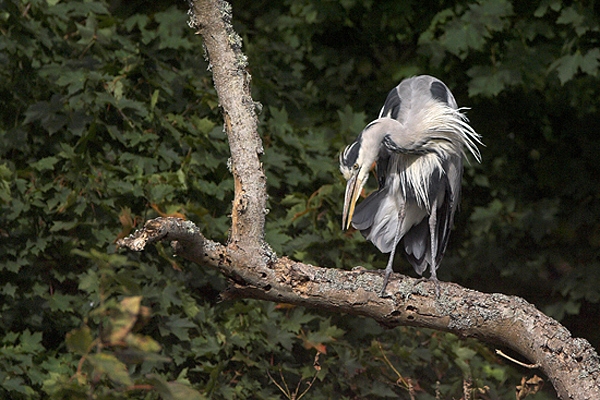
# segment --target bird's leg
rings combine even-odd
[[[437,277],[436,272],[436,270],[432,268],[431,271],[431,275],[429,279],[429,280],[434,282],[435,288],[436,297],[439,298],[440,296],[440,282]]]
[[[389,278],[393,271],[393,263],[396,250],[398,244],[400,240],[400,234],[403,222],[405,215],[405,204],[402,204],[399,211],[398,216],[398,223],[394,239],[394,245],[391,252],[385,271],[384,282],[380,293],[380,297],[384,296],[385,291]]]
[[[385,270],[385,274],[382,288],[380,293],[380,297],[383,297],[390,276],[393,271],[393,263],[395,252],[395,247],[390,254],[389,260]]]
[[[436,297],[440,297],[440,285],[437,276],[436,272],[438,267],[436,259],[437,257],[438,245],[436,229],[437,223],[437,197],[433,202],[431,206],[431,212],[429,220],[430,235],[431,247],[431,251],[430,280],[434,282],[435,286]]]

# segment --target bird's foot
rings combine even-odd
[[[441,289],[440,282],[437,278],[436,276],[433,276],[429,278],[424,277],[418,278],[413,286],[414,287],[415,287],[421,283],[426,282],[433,282],[434,284],[434,288],[436,296],[436,298],[440,298]]]

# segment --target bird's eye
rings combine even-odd
[[[359,167],[358,163],[355,163],[352,168],[355,170],[358,170],[359,168]]]

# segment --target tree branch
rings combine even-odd
[[[383,282],[383,274],[379,271],[354,270],[350,271],[318,267],[297,262],[285,257],[277,258],[272,254],[259,265],[251,265],[241,252],[230,252],[227,247],[206,239],[192,222],[174,218],[158,218],[147,222],[143,229],[117,243],[121,246],[141,252],[145,245],[161,240],[171,240],[177,254],[199,264],[216,268],[235,282],[222,295],[224,299],[251,298],[292,304],[369,317],[388,327],[403,325],[428,328],[450,332],[462,337],[470,337],[511,348],[538,365],[550,379],[562,399],[600,399],[600,361],[596,352],[586,340],[572,337],[568,330],[519,297],[483,293],[467,289],[453,283],[440,282],[440,297],[436,297],[433,283],[396,274],[390,279],[388,290],[393,296],[382,298],[377,293]]]
[[[287,303],[369,317],[388,327],[403,325],[431,328],[506,346],[515,350],[535,364],[548,376],[562,399],[600,399],[600,361],[597,353],[586,340],[571,337],[567,329],[520,298],[497,294],[486,294],[467,289],[452,283],[441,283],[441,293],[437,299],[432,283],[394,274],[387,287],[391,297],[382,298],[377,294],[383,280],[381,272],[358,270],[349,271],[317,267],[293,261],[285,257],[277,258],[263,241],[266,197],[265,178],[259,159],[263,147],[257,132],[257,121],[249,88],[250,77],[245,70],[246,60],[241,51],[241,40],[231,27],[231,7],[222,0],[201,0],[194,2],[191,24],[202,36],[212,67],[215,85],[224,114],[225,127],[231,148],[232,168],[235,184],[230,241],[227,246],[207,240],[192,222],[171,218],[160,218],[148,221],[143,229],[118,242],[118,246],[141,252],[147,244],[160,240],[171,240],[177,254],[197,263],[218,269],[235,283],[221,295],[225,298],[251,298]]]
[[[232,12],[230,4],[222,0],[203,0],[193,2],[193,15],[189,24],[203,37],[205,49],[209,58],[215,86],[224,115],[225,129],[229,142],[232,159],[231,168],[235,183],[230,240],[230,244],[249,251],[247,255],[257,254],[263,243],[266,200],[266,179],[259,158],[263,153],[262,143],[257,128],[258,121],[255,112],[255,105],[250,93],[250,75],[246,72],[247,60],[241,49],[242,41],[231,25]]]

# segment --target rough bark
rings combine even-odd
[[[228,138],[231,155],[230,167],[234,178],[235,188],[232,215],[232,223],[229,241],[229,251],[241,251],[256,264],[261,262],[260,255],[263,244],[266,200],[266,179],[259,158],[263,152],[262,141],[257,130],[257,118],[255,112],[256,105],[250,94],[250,76],[246,69],[247,64],[246,57],[241,50],[242,41],[231,25],[232,12],[230,4],[222,0],[192,1],[190,25],[202,36],[205,48],[213,74],[214,83],[223,113],[225,130]]]
[[[561,399],[600,399],[600,360],[596,352],[586,340],[572,337],[568,330],[521,298],[499,294],[488,294],[466,289],[456,284],[441,282],[440,297],[436,297],[433,283],[395,274],[389,283],[388,290],[393,296],[381,298],[378,293],[383,281],[382,272],[359,270],[349,271],[318,267],[296,262],[284,257],[278,258],[272,253],[262,253],[266,265],[251,265],[241,252],[232,252],[225,246],[206,239],[192,222],[174,218],[159,218],[147,222],[143,229],[120,241],[119,245],[140,252],[147,244],[161,240],[171,241],[177,254],[199,264],[217,268],[234,282],[222,295],[225,299],[250,298],[287,303],[369,317],[388,327],[403,325],[429,328],[451,332],[461,337],[471,337],[511,348],[538,366],[549,377]]]
[[[249,90],[249,76],[245,70],[245,58],[241,51],[241,41],[230,25],[231,9],[228,3],[220,0],[194,1],[191,24],[202,35],[212,68],[215,86],[223,109],[225,125],[231,149],[231,163],[235,184],[230,241],[226,246],[207,240],[192,222],[171,218],[161,218],[148,221],[143,229],[117,243],[139,252],[148,244],[160,240],[171,240],[177,254],[202,265],[216,268],[232,280],[232,286],[223,294],[224,298],[251,298],[287,303],[369,317],[389,327],[404,325],[431,328],[451,332],[463,337],[471,337],[512,348],[540,368],[547,375],[562,399],[600,399],[600,360],[597,353],[586,340],[572,337],[568,330],[521,298],[473,291],[452,283],[441,283],[441,294],[437,298],[432,283],[395,274],[387,287],[392,296],[382,298],[377,294],[382,284],[382,272],[355,270],[349,271],[318,267],[295,262],[285,257],[278,258],[263,241],[266,197],[265,178],[259,159],[262,149],[253,102]]]

